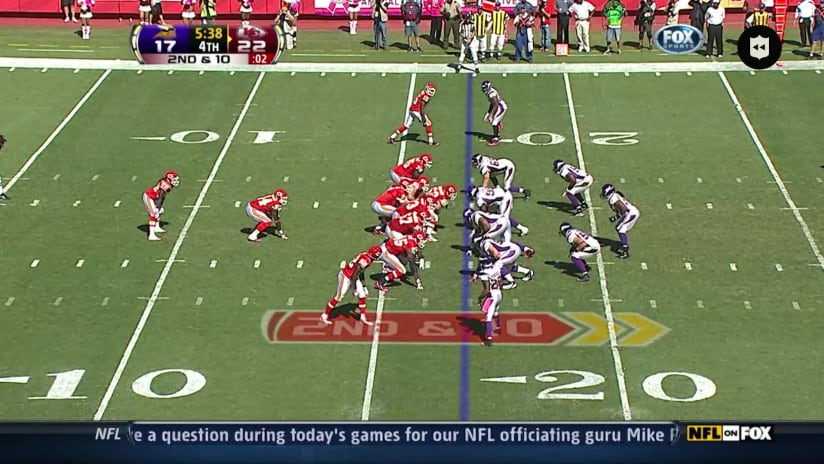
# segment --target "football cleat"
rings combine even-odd
[[[360,322],[366,325],[371,326],[375,324],[369,321],[368,320],[365,314],[361,314],[360,317]]]
[[[529,229],[525,226],[521,226],[521,227],[519,230],[520,236],[523,236],[521,237],[528,235]]]
[[[320,317],[321,322],[322,322],[326,325],[330,326],[333,325],[333,322],[329,320],[329,318],[327,314],[326,313],[322,313]]]
[[[429,147],[430,146],[439,146],[440,144],[439,142],[432,140],[434,141],[428,142]]]
[[[524,200],[528,200],[531,198],[532,192],[530,189],[524,189],[523,192],[524,196]]]
[[[602,186],[601,191],[601,196],[602,198],[606,198],[610,195],[615,192],[615,188],[613,184],[607,183]]]
[[[5,192],[4,193],[0,193],[0,199],[5,200],[10,200],[10,196],[9,198]]]
[[[530,270],[527,274],[522,277],[522,280],[525,281],[530,281],[534,276],[534,271],[532,270]]]
[[[165,172],[164,177],[171,185],[175,187],[179,186],[180,182],[180,180],[179,175],[174,171],[172,170]]]
[[[492,138],[487,142],[487,146],[491,147],[495,147],[500,145],[500,139],[498,138]]]
[[[488,347],[492,347],[493,346],[492,341],[492,337],[487,337],[484,341],[484,346]]]
[[[577,217],[581,217],[584,216],[583,208],[579,206],[576,210],[575,210],[573,215]]]
[[[165,233],[166,231],[166,230],[162,228],[158,225],[157,227],[156,225],[154,229],[156,233]]]
[[[513,282],[505,282],[501,287],[502,289],[507,290],[517,288],[517,283]]]
[[[150,241],[160,241],[164,240],[160,237],[155,236],[157,235],[152,235],[148,237],[149,242]]]
[[[554,172],[559,173],[564,165],[565,164],[563,160],[557,159],[553,162],[553,168]]]
[[[588,282],[590,281],[590,277],[588,273],[584,273],[583,275],[578,278],[578,281],[584,283]]]
[[[627,247],[623,247],[618,250],[617,258],[621,259],[625,259],[629,258],[629,248]]]
[[[377,281],[374,287],[379,291],[384,293],[388,291],[388,289],[384,283],[380,281]]]

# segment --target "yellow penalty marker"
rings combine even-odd
[[[619,346],[646,346],[668,333],[670,329],[638,313],[615,313],[615,319],[635,330],[619,340]]]

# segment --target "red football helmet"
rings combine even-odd
[[[419,159],[424,162],[426,168],[428,169],[432,167],[432,164],[433,160],[431,154],[427,153],[424,153],[420,155]]]
[[[450,184],[445,186],[445,192],[450,201],[454,201],[456,199],[457,195],[457,189],[456,185],[452,184]]]
[[[435,95],[436,91],[436,87],[434,83],[432,82],[428,82],[425,87],[424,91],[428,96],[432,97]]]
[[[164,177],[171,185],[175,187],[179,186],[180,180],[179,175],[174,170],[170,170],[165,173]]]
[[[288,196],[287,192],[283,189],[278,189],[274,192],[274,196],[279,200],[282,205],[286,205],[288,201]]]
[[[428,177],[424,176],[420,176],[417,180],[417,183],[420,188],[424,193],[429,191],[430,187],[430,181]]]
[[[417,243],[418,247],[423,248],[428,238],[425,232],[419,230],[419,231],[414,232],[410,237],[411,237],[413,241]]]
[[[367,253],[370,258],[374,260],[379,258],[382,254],[382,250],[381,250],[380,246],[374,245],[368,249]]]

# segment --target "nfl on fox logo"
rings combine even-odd
[[[692,53],[702,47],[704,38],[701,30],[686,24],[676,24],[663,27],[657,31],[654,38],[654,42],[657,48],[665,53],[678,55]]]
[[[687,441],[704,442],[712,441],[725,442],[756,441],[772,441],[772,426],[753,426],[731,425],[687,425]]]

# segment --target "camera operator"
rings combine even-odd
[[[372,15],[373,20],[374,44],[374,49],[376,50],[380,49],[387,50],[387,36],[388,8],[389,4],[388,0],[373,0],[372,5],[373,10]]]

